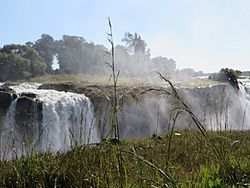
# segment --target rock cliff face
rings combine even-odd
[[[3,117],[7,110],[13,100],[17,98],[17,96],[14,91],[9,88],[7,87],[9,86],[2,85],[4,86],[0,87],[0,111],[1,117]]]
[[[16,129],[20,132],[21,135],[24,135],[28,137],[26,138],[31,138],[38,135],[39,133],[39,127],[41,127],[42,119],[42,102],[37,99],[36,100],[36,95],[32,93],[23,93],[17,100],[15,118]]]
[[[0,87],[0,126],[2,126],[4,119],[5,116],[9,107],[11,104],[11,102],[17,98],[17,96],[14,91],[9,88],[8,86],[4,85]]]
[[[120,137],[135,137],[144,136],[170,129],[173,125],[177,128],[182,128],[195,127],[194,123],[187,113],[183,110],[179,103],[172,97],[166,94],[163,90],[170,91],[169,89],[161,87],[155,88],[154,89],[146,87],[142,88],[134,88],[118,87],[118,96],[125,94],[118,116],[119,122]],[[236,89],[228,84],[221,84],[209,87],[199,88],[179,88],[178,92],[185,102],[199,119],[206,129],[211,130],[240,129],[250,129],[249,121],[245,114],[249,113],[247,97],[243,96],[244,91]],[[108,123],[110,115],[112,96],[112,86],[99,86],[95,85],[89,86],[83,88],[76,85],[72,86],[72,84],[69,86],[57,84],[50,84],[48,85],[42,85],[41,88],[53,89],[57,89],[65,91],[69,90],[74,92],[83,93],[91,99],[95,109],[95,126],[99,125],[100,132],[104,137],[108,132],[109,127]]]
[[[165,93],[165,91],[171,92],[169,88],[159,87],[154,89],[147,87],[136,88],[118,87],[118,96],[124,96],[120,106],[118,117],[119,121],[119,130],[121,138],[145,136],[171,129],[173,125],[176,128],[182,128],[195,127],[195,124],[176,99]],[[211,130],[238,129],[249,129],[250,127],[247,115],[249,113],[248,104],[249,102],[247,93],[242,90],[238,90],[227,84],[221,84],[210,87],[200,88],[179,88],[178,92],[185,102],[199,119],[206,129]],[[62,84],[44,84],[38,87],[44,89],[80,93],[84,94],[91,99],[91,101],[94,106],[94,117],[93,126],[98,127],[100,136],[103,138],[108,134],[110,113],[111,109],[112,93],[112,86],[91,85],[83,87],[73,83],[66,83]],[[33,122],[42,121],[42,102],[38,100],[34,93],[24,93],[17,99],[15,119],[20,130],[30,135],[34,134]],[[2,86],[0,90],[0,110],[2,119],[11,103],[17,96],[11,89],[6,86]]]
[[[131,101],[124,103],[120,116],[120,121],[121,125],[120,128],[122,137],[132,137],[150,135],[153,133],[158,133],[165,130],[170,130],[173,126],[176,128],[194,128],[196,127],[193,121],[185,110],[183,110],[183,106],[173,97],[161,91],[151,91],[139,97],[137,102]],[[236,129],[240,129],[243,128],[239,126],[242,122],[242,117],[244,113],[244,105],[241,104],[237,91],[229,85],[217,85],[217,86],[202,88],[180,88],[178,91],[183,100],[197,117],[207,130],[213,130]],[[172,92],[165,88],[161,88],[158,90],[165,90]],[[244,129],[247,126],[245,122]]]
[[[20,125],[25,123],[26,124],[30,123],[31,119],[37,115],[34,114],[41,114],[41,102],[37,100],[36,99],[36,95],[32,93],[23,93],[19,98],[17,95],[8,85],[4,85],[0,87],[0,113],[2,118],[1,119],[3,120],[11,104],[14,100],[17,100],[16,110],[17,112],[16,117],[16,121],[20,123]],[[26,117],[26,116],[30,118],[25,119],[22,117]]]

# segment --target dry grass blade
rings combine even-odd
[[[170,80],[169,80],[162,75],[162,74],[158,72],[159,75],[161,79],[162,79],[167,82],[170,86],[172,92],[172,96],[176,99],[177,99],[180,104],[181,109],[185,110],[190,116],[201,132],[205,138],[207,138],[206,134],[207,134],[205,129],[204,127],[198,119],[193,113],[192,111],[187,105],[179,94],[177,90]]]
[[[229,159],[222,153],[220,153],[217,147],[214,143],[209,140],[207,132],[205,128],[197,117],[188,106],[184,101],[182,97],[179,94],[177,90],[170,80],[169,80],[162,75],[162,74],[158,72],[159,75],[161,79],[162,79],[169,84],[172,92],[172,95],[177,102],[179,102],[180,106],[180,110],[181,109],[188,113],[191,118],[199,130],[206,142],[206,143],[216,156],[220,163],[220,165],[224,170],[226,173],[232,184],[236,184],[237,182],[233,173],[231,170],[232,166],[228,163]]]

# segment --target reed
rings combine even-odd
[[[118,108],[117,89],[117,84],[120,71],[116,71],[115,58],[115,48],[113,36],[112,24],[110,18],[108,18],[109,28],[109,33],[107,33],[108,37],[108,40],[111,46],[111,52],[106,52],[111,58],[111,63],[107,63],[107,65],[111,68],[112,72],[110,76],[111,79],[112,77],[113,87],[113,99],[111,104],[112,108],[110,117],[109,121],[110,129],[110,137],[114,139],[119,141],[119,134],[118,115]]]

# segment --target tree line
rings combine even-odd
[[[88,43],[85,39],[81,37],[64,35],[61,40],[54,40],[53,37],[48,34],[42,34],[40,39],[34,42],[27,42],[25,45],[15,44],[4,45],[0,50],[0,81],[16,80],[21,79],[25,79],[46,74],[51,74],[59,71],[69,73],[84,73],[88,72],[90,68],[96,66],[103,63],[103,55],[105,50],[108,50],[104,46],[100,45],[96,45],[92,43]],[[59,70],[54,70],[53,65],[55,61],[59,64]]]
[[[59,72],[71,73],[100,74],[109,72],[108,67],[104,65],[110,61],[109,57],[106,53],[110,51],[104,45],[100,45],[89,42],[82,37],[77,36],[63,35],[61,39],[55,40],[50,34],[42,34],[40,38],[33,42],[28,42],[23,45],[19,44],[12,44],[4,45],[0,50],[0,81],[10,81],[30,78],[46,74],[51,74]],[[150,49],[148,49],[145,41],[136,33],[132,34],[126,32],[122,41],[124,45],[117,45],[115,48],[115,58],[116,66],[123,74],[133,76],[150,74],[157,71],[163,73],[161,74],[170,75],[176,73],[176,63],[173,59],[169,59],[165,57],[160,57],[150,58]],[[56,70],[53,65],[56,61],[60,68]]]

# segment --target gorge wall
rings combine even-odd
[[[69,149],[73,146],[98,142],[102,139],[106,137],[109,131],[109,120],[111,108],[112,94],[112,86],[91,85],[83,87],[72,83],[56,84],[40,84],[24,83],[15,85],[1,84],[0,91],[1,141],[1,158],[7,158],[14,155],[19,155],[33,151],[64,151]],[[153,89],[148,87],[134,88],[118,87],[118,95],[124,95],[118,114],[119,130],[121,138],[126,138],[147,136],[174,128],[195,128],[195,124],[179,103],[170,95],[164,91],[171,92],[170,88],[164,87],[158,87]],[[227,84],[220,84],[209,87],[197,88],[179,88],[178,91],[183,100],[187,104],[207,130],[227,130],[234,129],[239,130],[246,129],[250,129],[249,109],[250,99],[247,88],[240,85],[240,89],[238,90]]]

